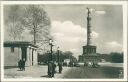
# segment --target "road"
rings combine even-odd
[[[101,67],[97,68],[83,67],[73,67],[73,68],[68,70],[68,72],[63,75],[63,78],[84,78],[82,79],[87,78],[118,78],[119,76],[119,70],[123,69],[122,68],[112,67]]]
[[[63,67],[63,69],[62,74],[56,73],[54,78],[69,78],[67,79],[74,78],[84,78],[82,79],[91,78],[118,78],[119,76],[119,71],[122,70],[122,67],[116,67],[106,66],[102,66],[98,68],[94,68],[81,66],[82,67]],[[50,78],[47,75],[47,66],[32,66],[30,67],[26,67],[26,70],[24,71],[19,71],[18,68],[5,69],[5,73],[4,74],[5,78]]]

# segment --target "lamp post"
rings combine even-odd
[[[52,49],[54,45],[53,44],[53,40],[51,38],[49,41],[50,49],[50,53],[51,51],[50,55],[51,53],[50,58],[51,62],[53,58],[52,55],[53,57],[53,53]]]
[[[57,58],[59,64],[60,60],[59,51],[59,47],[57,47],[57,56],[58,60]]]

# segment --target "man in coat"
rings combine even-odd
[[[59,62],[58,64],[59,68],[59,73],[63,72],[62,71],[62,63]]]
[[[21,58],[18,62],[18,67],[21,71],[22,69],[22,62]]]
[[[55,72],[56,65],[53,61],[52,63],[52,77],[54,77],[54,75],[56,71]]]
[[[25,59],[23,59],[22,62],[22,70],[25,71]]]
[[[52,62],[50,62],[52,61],[48,62],[48,76],[51,77],[52,77]]]

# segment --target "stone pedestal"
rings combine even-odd
[[[88,45],[84,46],[83,47],[83,54],[84,62],[97,62],[98,60],[98,55],[96,53],[96,46]]]
[[[88,55],[91,54],[95,54],[96,52],[96,46],[88,45],[87,46],[83,46],[83,55],[88,54]]]

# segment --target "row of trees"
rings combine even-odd
[[[54,52],[52,56],[52,60],[58,62],[58,61],[62,62],[66,59],[69,59],[73,62],[77,62],[77,60],[73,55],[73,53],[69,51],[64,51],[66,52],[59,51],[59,55],[58,52]],[[43,54],[38,54],[38,62],[42,62],[46,63],[51,60],[50,56],[51,58],[51,54],[48,52]]]
[[[25,38],[23,37],[27,35],[22,35],[25,30],[26,29],[30,31],[30,35],[34,36],[33,37],[33,39],[31,41],[35,44],[42,41],[43,40],[45,40],[51,38],[50,34],[49,33],[49,29],[51,26],[50,18],[49,18],[47,13],[46,12],[43,8],[43,6],[37,5],[7,5],[4,7],[4,11],[5,15],[4,13],[5,17],[4,15],[5,19],[4,17],[5,20],[4,21],[6,29],[11,40],[21,40]]]
[[[123,63],[123,53],[112,52],[114,53],[110,53],[110,61],[114,63]]]
[[[77,62],[77,60],[73,55],[73,53],[69,51],[64,51],[66,52],[59,51],[59,55],[58,56],[58,52],[53,52],[52,59],[52,60],[57,62],[58,60],[62,62],[64,62],[65,59],[69,59],[74,62]],[[107,62],[118,63],[123,63],[123,53],[111,52],[113,53],[107,54],[102,55],[104,54],[99,55],[101,56],[101,59],[103,57]],[[51,54],[48,52],[43,54],[38,54],[38,62],[41,62],[46,63],[51,60]]]
[[[105,61],[115,63],[123,63],[123,57],[124,57],[123,53],[113,52],[109,54],[100,54],[101,58],[105,59]]]

